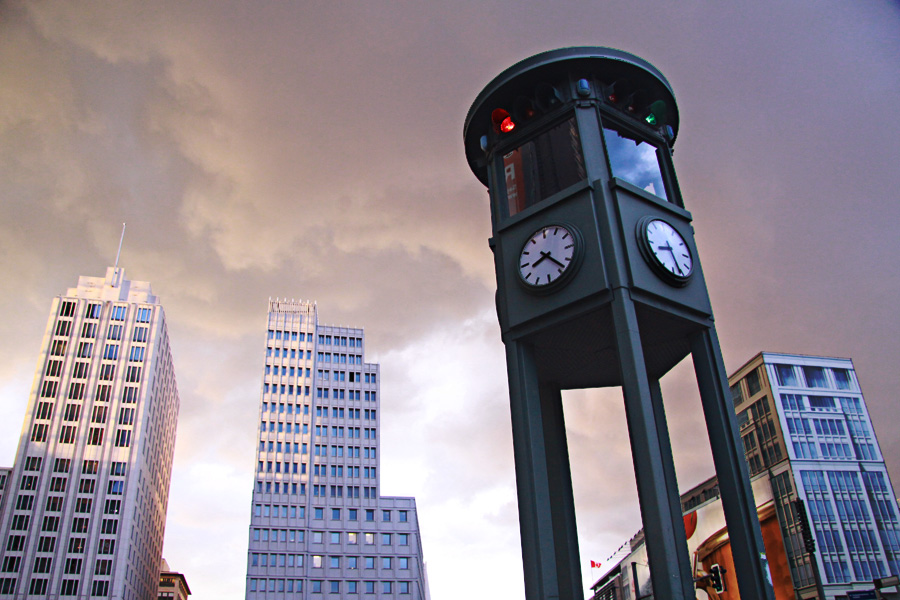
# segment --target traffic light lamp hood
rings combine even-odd
[[[630,53],[606,47],[570,47],[540,53],[515,64],[493,79],[479,94],[469,110],[464,125],[464,141],[467,160],[474,173],[483,184],[488,185],[486,148],[491,148],[485,139],[488,134],[511,135],[529,120],[554,110],[565,104],[595,100],[609,104],[651,127],[664,129],[668,143],[672,146],[678,131],[678,112],[672,89],[665,77],[650,63]],[[503,128],[496,120],[498,110],[508,113],[510,119]],[[569,80],[558,81],[561,63],[567,67]],[[607,97],[614,86],[617,94],[615,103]]]

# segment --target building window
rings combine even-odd
[[[42,579],[32,578],[29,589],[29,594],[36,595],[42,595],[46,594],[47,589],[48,581],[47,579]],[[38,572],[36,568],[34,572]]]
[[[821,367],[807,366],[802,367],[802,368],[806,381],[807,387],[814,388],[825,388],[827,385],[825,374],[825,369]]]
[[[761,388],[758,370],[752,370],[745,378],[746,383],[747,381],[748,393],[751,398],[761,390]]]
[[[852,389],[852,381],[850,371],[846,369],[842,369],[834,368],[833,373],[837,389],[846,390]]]
[[[104,597],[108,596],[109,590],[109,581],[92,581],[92,590],[91,595],[94,596]]]
[[[780,386],[786,386],[795,387],[799,385],[799,382],[793,365],[775,364],[773,366],[776,374],[776,378]]]
[[[123,430],[121,429],[116,431],[116,435],[115,444],[116,447],[129,447],[131,439],[131,430]]]
[[[78,591],[78,580],[63,580],[61,585],[60,592],[60,596],[73,596],[77,595]]]

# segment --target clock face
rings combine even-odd
[[[574,228],[558,225],[549,225],[538,230],[526,241],[520,253],[519,262],[519,272],[521,279],[527,286],[537,289],[545,289],[553,284],[561,282],[565,276],[574,271],[580,252],[580,242]]]
[[[690,250],[681,234],[669,223],[660,219],[648,218],[641,221],[639,233],[640,239],[648,253],[647,258],[660,274],[666,277],[668,281],[682,285],[686,283],[693,271],[693,260]]]

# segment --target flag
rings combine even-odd
[[[591,564],[591,568],[600,568],[601,566],[601,562],[596,562],[592,560],[590,562]]]

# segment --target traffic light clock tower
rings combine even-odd
[[[678,129],[678,112],[670,84],[655,67],[634,55],[604,47],[578,47],[549,51],[524,60],[501,73],[478,95],[465,120],[464,137],[466,156],[472,170],[490,192],[499,322],[506,346],[526,594],[528,600],[583,598],[574,506],[561,397],[561,389],[622,386],[655,598],[686,600],[695,598],[671,450],[659,384],[660,378],[688,355],[692,355],[717,473],[742,597],[773,599],[747,468],[729,401],[727,379],[715,331],[712,312],[693,235],[690,213],[684,208],[670,154]]]

